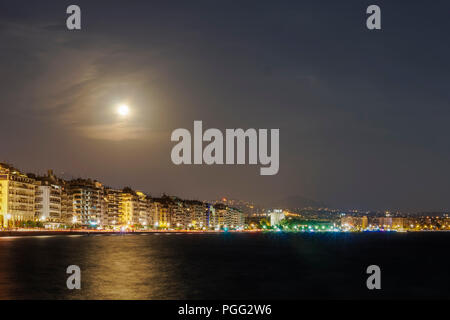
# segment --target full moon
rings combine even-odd
[[[130,111],[128,106],[126,105],[123,105],[119,106],[119,107],[117,111],[119,115],[124,117],[128,115]]]

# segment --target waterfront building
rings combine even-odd
[[[147,198],[147,211],[148,209],[147,216],[147,229],[154,229],[156,219],[155,221],[155,219],[153,205],[153,200],[149,195]]]
[[[102,210],[102,202],[103,188],[102,184],[96,181],[80,179],[69,181],[70,194],[73,199],[73,214],[72,223],[76,224],[80,224],[83,226],[95,227],[100,225],[101,221],[100,221]]]
[[[213,216],[209,218],[208,224],[214,226],[214,229],[218,229],[223,228],[223,229],[243,227],[244,223],[244,217],[243,212],[235,208],[227,206],[221,203],[216,203],[214,206]],[[211,213],[211,210],[205,212],[207,213]]]
[[[342,217],[341,218],[341,227],[343,230],[350,231],[360,231],[365,230],[367,229],[369,225],[367,216],[361,216],[363,217],[357,216],[344,216]]]
[[[214,229],[214,225],[215,217],[216,215],[214,206],[210,204],[206,204],[207,209],[206,214],[207,218],[206,218],[209,230],[210,229]]]
[[[217,229],[223,228],[227,227],[227,209],[226,211],[227,206],[223,204],[219,203],[218,203],[214,205],[215,214],[213,222],[214,228]]]
[[[65,224],[70,225],[74,223],[73,208],[74,203],[73,200],[73,196],[71,192],[70,191],[70,185],[65,182],[61,184],[61,218],[62,220]]]
[[[368,218],[367,216],[363,216],[362,219],[361,227],[364,231],[365,230],[368,228]]]
[[[271,226],[275,226],[280,224],[280,223],[285,217],[285,215],[281,209],[275,209],[271,212],[270,213],[270,222]]]
[[[143,227],[148,227],[146,226],[150,225],[153,220],[154,219],[150,219],[151,214],[150,213],[150,205],[148,201],[148,197],[143,192],[137,191],[136,194],[137,195],[138,209],[135,220],[134,220],[136,224],[138,224]]]
[[[376,226],[381,229],[392,229],[392,219],[394,218],[387,216],[383,217],[377,217],[373,219],[374,221],[373,225]]]
[[[148,202],[150,212],[150,216],[152,221],[152,224],[149,226],[153,229],[154,229],[158,228],[159,224],[159,212],[161,204],[155,199],[149,199],[149,204]]]
[[[244,216],[242,212],[238,209],[232,207],[228,207],[228,212],[229,222],[232,228],[244,227]]]
[[[189,225],[191,220],[192,208],[181,201],[177,201],[174,203],[169,204],[169,211],[171,224],[173,228],[182,229],[187,229]]]
[[[187,224],[187,228],[201,230],[209,228],[213,226],[210,223],[208,212],[209,212],[207,206],[203,202],[196,200],[184,200],[184,207],[185,211],[184,215],[185,217],[184,228]]]
[[[170,229],[179,228],[184,228],[189,225],[190,212],[181,199],[164,195],[159,198],[153,198],[150,205],[150,211],[153,218],[153,227],[156,228]]]
[[[46,227],[59,227],[64,222],[64,218],[62,214],[63,205],[62,200],[63,187],[64,181],[55,177],[52,170],[48,170],[47,175],[38,177],[35,177],[35,219],[45,224]]]
[[[130,226],[138,223],[138,218],[139,214],[138,207],[138,197],[132,190],[125,190],[121,194],[119,209],[119,215],[120,221],[119,219],[121,225],[126,225]]]
[[[406,219],[402,217],[392,217],[392,225],[391,227],[395,230],[404,230],[406,227],[407,229],[406,220]]]
[[[106,188],[104,196],[106,200],[106,214],[102,222],[104,226],[110,226],[114,228],[119,225],[120,221],[120,211],[121,197],[122,191],[114,189]]]
[[[60,185],[52,184],[47,181],[36,181],[35,200],[35,216],[39,221],[51,223],[60,223],[62,219],[61,208],[61,199],[62,189]]]
[[[6,227],[17,226],[22,222],[35,220],[35,203],[35,180],[22,173],[18,170],[6,164],[0,164],[0,227]]]
[[[170,227],[171,218],[169,215],[169,206],[168,204],[163,202],[155,201],[152,206],[152,208],[154,219],[154,227],[157,228],[166,228]]]

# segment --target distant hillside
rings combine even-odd
[[[323,202],[314,200],[297,195],[293,195],[295,196],[290,196],[279,200],[273,201],[267,204],[267,207],[275,208],[275,207],[292,210],[305,208],[310,207],[315,208],[326,207],[327,205]]]

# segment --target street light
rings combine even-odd
[[[8,215],[7,213],[5,217],[6,219],[5,224],[7,229],[8,228],[10,227],[9,222],[9,221],[12,217],[12,216],[9,212]]]

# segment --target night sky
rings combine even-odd
[[[20,1],[0,1],[0,161],[8,162],[28,172],[44,173],[48,168],[65,177],[92,177],[112,187],[131,186],[158,196],[163,192],[189,198],[205,200],[224,196],[258,202],[298,195],[343,208],[426,210],[450,210],[450,40],[450,1],[99,1]],[[274,176],[259,176],[259,166],[177,166],[171,163],[170,152],[175,143],[170,141],[171,132],[179,127],[193,130],[193,120],[202,120],[204,128],[257,128],[280,128],[280,172]],[[82,12],[82,31],[68,31],[66,27],[66,7],[71,4],[80,5]],[[370,31],[366,28],[366,7],[374,3],[381,7],[382,30]],[[121,102],[129,105],[132,113],[125,121],[118,118],[115,109]]]

